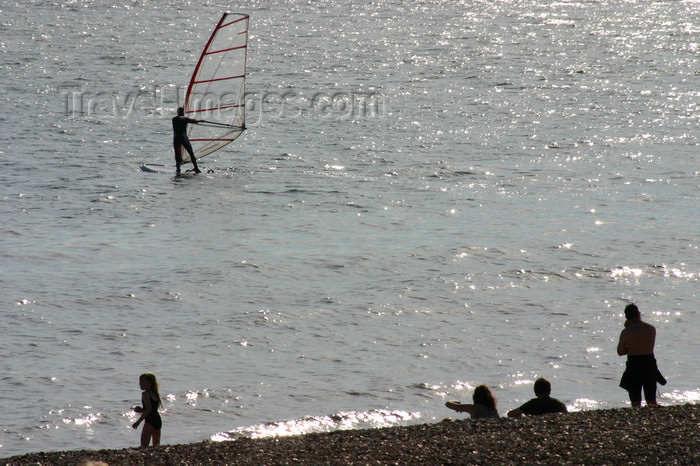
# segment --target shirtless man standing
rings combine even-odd
[[[654,349],[656,332],[655,327],[642,321],[640,313],[635,304],[628,304],[625,309],[626,320],[624,329],[620,335],[617,351],[620,356],[627,355],[626,369],[620,382],[620,386],[628,391],[632,407],[641,407],[642,387],[647,406],[656,406],[656,385],[657,381],[665,386],[666,381],[658,370],[654,354]]]

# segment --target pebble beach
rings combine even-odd
[[[439,423],[376,429],[338,431],[300,436],[258,439],[243,438],[221,443],[204,442],[185,445],[166,445],[147,449],[131,448],[119,450],[88,450],[36,453],[3,459],[0,464],[13,465],[68,465],[91,464],[127,465],[298,464],[630,464],[700,464],[700,405],[689,404],[651,408],[598,410],[513,419],[446,419]]]

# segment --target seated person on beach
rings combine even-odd
[[[546,378],[539,378],[535,381],[534,388],[536,398],[530,400],[518,408],[512,410],[507,413],[508,417],[519,417],[524,414],[529,415],[541,415],[550,413],[567,412],[566,406],[560,401],[554,398],[550,397],[551,389],[551,384]]]
[[[480,385],[475,388],[473,395],[473,400],[474,404],[463,404],[458,401],[448,401],[445,406],[458,412],[466,412],[470,414],[472,418],[499,418],[497,410],[497,403],[495,398],[488,387],[485,385]]]

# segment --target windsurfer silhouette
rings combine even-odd
[[[176,174],[180,175],[180,167],[182,163],[182,147],[184,147],[187,151],[193,164],[195,173],[201,173],[198,167],[191,144],[187,136],[187,123],[197,124],[204,120],[197,120],[188,118],[184,116],[184,108],[180,107],[177,111],[177,116],[172,118],[172,122],[174,134],[174,139],[173,141],[175,154],[176,168]]]

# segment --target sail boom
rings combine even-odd
[[[211,139],[194,139],[190,142],[212,141],[226,141],[231,142],[235,140],[237,138],[213,138]]]

